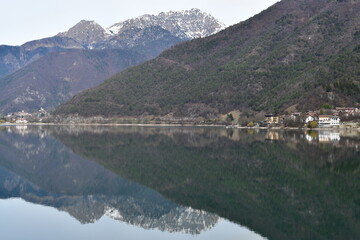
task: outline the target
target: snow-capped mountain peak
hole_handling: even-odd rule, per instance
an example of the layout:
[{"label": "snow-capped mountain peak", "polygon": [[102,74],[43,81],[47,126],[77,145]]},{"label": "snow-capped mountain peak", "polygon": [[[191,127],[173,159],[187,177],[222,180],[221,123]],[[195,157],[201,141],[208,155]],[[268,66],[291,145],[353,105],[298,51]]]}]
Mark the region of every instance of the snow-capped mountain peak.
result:
[{"label": "snow-capped mountain peak", "polygon": [[216,33],[225,28],[225,25],[217,20],[213,16],[194,8],[189,10],[176,11],[162,12],[157,15],[153,15],[147,14],[121,22],[115,24],[105,29],[97,23],[93,21],[82,20],[67,31],[57,34],[61,37],[65,37],[73,39],[87,48],[96,48],[96,46],[102,46],[108,41],[113,41],[113,38],[135,29],[142,30],[155,27],[159,27],[169,32],[174,36],[182,40],[186,40],[208,36]]},{"label": "snow-capped mountain peak", "polygon": [[136,18],[131,19],[115,24],[105,30],[110,35],[117,35],[122,33],[122,32],[135,27],[143,29],[148,27],[155,26],[159,26],[166,30],[167,30],[176,36],[182,39],[191,39],[195,38],[204,37],[214,34],[225,28],[225,25],[217,20],[209,14],[205,13],[198,9],[194,9],[179,11],[162,12],[157,15],[151,15],[147,14]]}]

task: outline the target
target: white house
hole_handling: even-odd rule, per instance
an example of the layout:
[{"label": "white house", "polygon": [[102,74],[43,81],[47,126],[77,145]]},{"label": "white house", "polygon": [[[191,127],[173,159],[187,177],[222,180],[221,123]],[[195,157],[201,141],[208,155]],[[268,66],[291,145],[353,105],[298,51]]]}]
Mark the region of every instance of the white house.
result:
[{"label": "white house", "polygon": [[305,123],[308,124],[308,123],[316,120],[315,117],[311,116],[309,116],[305,119]]},{"label": "white house", "polygon": [[20,124],[25,124],[29,122],[27,120],[22,118],[18,118],[15,122],[15,123]]},{"label": "white house", "polygon": [[340,118],[337,116],[331,116],[330,119],[330,126],[339,126],[340,124]]},{"label": "white house", "polygon": [[320,115],[319,117],[318,124],[319,126],[323,126],[330,125],[330,117],[332,116],[328,115]]},{"label": "white house", "polygon": [[340,118],[338,116],[324,115],[320,115],[319,118],[318,125],[321,127],[335,126],[339,126],[340,124]]}]

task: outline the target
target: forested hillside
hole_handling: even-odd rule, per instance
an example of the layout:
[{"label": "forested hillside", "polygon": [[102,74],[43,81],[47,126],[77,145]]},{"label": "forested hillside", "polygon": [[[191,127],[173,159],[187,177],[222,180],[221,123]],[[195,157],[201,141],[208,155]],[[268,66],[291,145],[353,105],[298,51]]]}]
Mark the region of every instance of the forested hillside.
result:
[{"label": "forested hillside", "polygon": [[360,63],[360,2],[355,1],[321,0],[283,0],[250,19],[228,28],[210,37],[193,40],[176,46],[166,51],[157,58],[144,64],[125,71],[113,77],[97,87],[78,95],[57,109],[56,114],[60,115],[77,114],[84,116],[102,115],[107,116],[131,116],[150,115],[163,116],[169,114],[185,117],[201,116],[208,118],[234,110],[247,111],[284,111],[291,106],[301,110],[315,109],[325,104],[336,106],[354,105],[360,101],[359,75]]}]

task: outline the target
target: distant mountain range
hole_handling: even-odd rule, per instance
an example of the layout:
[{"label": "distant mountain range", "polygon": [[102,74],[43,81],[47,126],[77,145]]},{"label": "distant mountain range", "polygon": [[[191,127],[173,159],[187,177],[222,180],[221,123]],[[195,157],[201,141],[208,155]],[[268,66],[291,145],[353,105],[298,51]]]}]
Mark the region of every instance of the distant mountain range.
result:
[{"label": "distant mountain range", "polygon": [[71,38],[89,48],[112,48],[118,48],[119,42],[123,41],[127,42],[128,47],[133,47],[138,39],[143,37],[144,32],[148,31],[155,26],[167,31],[172,35],[182,40],[188,40],[196,38],[205,37],[216,33],[225,28],[225,25],[221,23],[212,16],[197,9],[192,9],[190,10],[163,12],[157,15],[151,15],[147,14],[136,18],[117,23],[105,29],[95,22],[82,20],[77,24],[66,32],[59,33],[58,36]]},{"label": "distant mountain range", "polygon": [[[92,87],[125,68],[144,62],[155,57],[164,50],[180,42],[192,39],[196,37],[204,37],[215,33],[223,29],[224,25],[211,16],[196,9],[186,11],[170,12],[157,15],[146,15],[115,24],[105,29],[93,21],[81,21],[66,32],[60,33],[56,36],[29,42],[21,46],[0,46],[0,112],[5,113],[11,111],[25,110],[32,111],[42,107],[50,109],[58,105],[80,91]],[[94,60],[89,61],[85,60],[80,64],[70,66],[74,59],[84,59],[85,54]],[[77,82],[77,88],[72,88],[73,81]],[[71,74],[76,72],[76,78]],[[57,59],[52,62],[48,59]],[[115,50],[112,54],[109,50]],[[116,50],[127,50],[122,52]],[[67,85],[67,87],[57,87]]]},{"label": "distant mountain range", "polygon": [[110,117],[137,116],[173,116],[191,118],[199,117],[210,119],[234,110],[240,110],[244,115],[259,111],[278,112],[308,110],[321,108],[325,104],[335,106],[348,106],[360,104],[360,2],[347,0],[283,0],[248,20],[228,28],[214,35],[180,44],[164,52],[157,58],[141,65],[121,72],[97,87],[83,92],[58,108],[56,114],[64,116],[74,114],[87,117],[100,115]]}]

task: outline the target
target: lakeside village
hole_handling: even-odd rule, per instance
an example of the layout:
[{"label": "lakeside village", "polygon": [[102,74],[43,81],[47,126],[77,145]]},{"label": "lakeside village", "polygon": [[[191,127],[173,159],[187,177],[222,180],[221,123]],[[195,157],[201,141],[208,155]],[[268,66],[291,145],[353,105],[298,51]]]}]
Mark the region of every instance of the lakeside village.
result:
[{"label": "lakeside village", "polygon": [[[296,112],[289,114],[263,114],[263,119],[259,121],[253,121],[245,122],[245,125],[235,125],[236,120],[232,114],[228,114],[226,122],[222,122],[229,128],[242,127],[255,127],[278,128],[346,128],[360,128],[360,108],[354,107],[337,107],[333,109],[329,108],[315,111],[309,111],[305,113],[300,112]],[[0,124],[16,124],[51,123],[52,115],[41,107],[40,110],[31,113],[23,111],[10,113],[4,116],[0,117]]]},{"label": "lakeside village", "polygon": [[6,114],[6,115],[1,117],[0,120],[0,124],[22,124],[35,123],[39,123],[44,122],[42,121],[50,116],[50,115],[47,111],[42,108],[41,108],[36,112],[30,113],[23,111],[11,113]]},{"label": "lakeside village", "polygon": [[[255,122],[251,121],[247,123],[247,127],[257,127],[280,128],[288,127],[291,128],[360,128],[360,108],[352,107],[337,107],[333,109],[322,109],[314,111],[309,111],[305,113],[299,112],[288,114],[265,114],[263,121]],[[238,127],[238,125],[230,125],[227,127]]]}]

